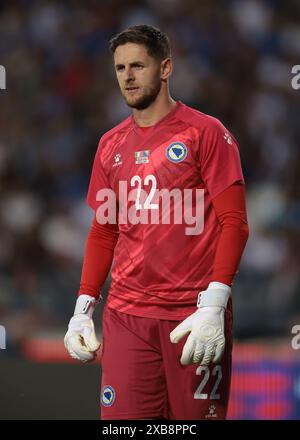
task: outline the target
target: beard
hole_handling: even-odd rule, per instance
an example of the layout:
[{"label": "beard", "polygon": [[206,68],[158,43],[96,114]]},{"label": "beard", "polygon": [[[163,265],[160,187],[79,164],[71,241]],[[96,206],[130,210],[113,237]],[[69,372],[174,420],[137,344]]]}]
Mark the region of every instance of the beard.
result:
[{"label": "beard", "polygon": [[150,106],[155,100],[159,93],[161,88],[161,81],[160,79],[152,86],[147,88],[141,95],[137,96],[129,96],[125,94],[123,94],[123,96],[125,100],[127,105],[132,108],[139,110],[143,110]]}]

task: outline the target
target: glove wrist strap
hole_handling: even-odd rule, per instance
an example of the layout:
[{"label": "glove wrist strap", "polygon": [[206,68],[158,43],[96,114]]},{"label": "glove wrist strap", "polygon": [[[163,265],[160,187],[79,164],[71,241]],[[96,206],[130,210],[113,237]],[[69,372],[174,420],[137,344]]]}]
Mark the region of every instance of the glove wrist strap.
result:
[{"label": "glove wrist strap", "polygon": [[97,302],[97,300],[89,295],[82,294],[77,298],[76,307],[75,305],[74,315],[83,314],[84,314],[92,318],[93,313],[95,309]]},{"label": "glove wrist strap", "polygon": [[211,282],[208,287],[206,291],[203,291],[198,294],[198,298],[197,305],[198,308],[210,306],[216,306],[226,308],[228,300],[231,294],[231,288],[223,283],[215,282]]}]

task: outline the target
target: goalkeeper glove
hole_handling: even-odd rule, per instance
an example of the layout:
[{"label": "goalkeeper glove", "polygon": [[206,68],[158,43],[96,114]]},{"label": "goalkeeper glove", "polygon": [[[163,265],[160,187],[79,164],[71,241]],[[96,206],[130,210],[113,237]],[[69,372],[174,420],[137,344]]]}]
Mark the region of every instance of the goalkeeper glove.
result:
[{"label": "goalkeeper glove", "polygon": [[97,301],[95,298],[88,295],[80,295],[77,300],[73,317],[71,318],[68,326],[68,330],[64,338],[64,345],[72,358],[86,362],[94,360],[96,357],[96,351],[100,348],[101,342],[97,338],[92,317]]},{"label": "goalkeeper glove", "polygon": [[198,296],[198,300],[197,304],[198,310],[189,316],[174,329],[170,334],[170,339],[172,343],[177,343],[185,336],[190,333],[183,348],[181,359],[180,361],[182,365],[187,365],[193,363],[199,363],[200,365],[207,366],[212,362],[217,363],[221,360],[225,347],[224,324],[224,314],[231,292],[231,288],[223,283],[215,282],[211,282],[206,291],[200,292]]}]

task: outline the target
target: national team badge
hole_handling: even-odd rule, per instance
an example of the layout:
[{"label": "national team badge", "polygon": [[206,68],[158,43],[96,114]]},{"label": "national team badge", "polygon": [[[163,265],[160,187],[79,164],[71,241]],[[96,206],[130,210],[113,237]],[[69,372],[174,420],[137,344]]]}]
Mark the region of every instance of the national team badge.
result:
[{"label": "national team badge", "polygon": [[168,159],[172,162],[177,163],[181,162],[186,158],[187,154],[187,148],[184,143],[180,142],[174,142],[168,146],[167,149],[166,154]]},{"label": "national team badge", "polygon": [[141,151],[135,152],[135,164],[138,164],[149,163],[150,151],[151,150],[143,150],[145,151]]},{"label": "national team badge", "polygon": [[113,405],[115,398],[115,393],[114,388],[108,385],[103,388],[101,396],[101,402],[103,406],[108,407]]}]

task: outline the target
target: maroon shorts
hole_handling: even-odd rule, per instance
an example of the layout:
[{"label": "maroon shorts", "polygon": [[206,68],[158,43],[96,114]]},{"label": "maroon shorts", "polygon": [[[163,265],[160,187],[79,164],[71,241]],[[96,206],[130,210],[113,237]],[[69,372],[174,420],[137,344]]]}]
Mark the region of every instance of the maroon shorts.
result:
[{"label": "maroon shorts", "polygon": [[225,326],[226,346],[221,364],[213,364],[209,367],[200,367],[196,364],[185,366],[180,365],[182,349],[186,339],[176,344],[171,344],[169,334],[180,322],[139,317],[119,312],[105,307],[103,317],[103,342],[102,365],[101,402],[101,419],[105,420],[114,419],[148,419],[153,418],[179,420],[225,419],[228,406],[231,372],[232,332],[232,311],[227,309],[225,313]]}]

